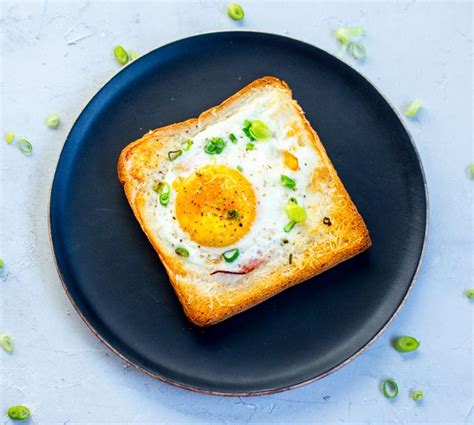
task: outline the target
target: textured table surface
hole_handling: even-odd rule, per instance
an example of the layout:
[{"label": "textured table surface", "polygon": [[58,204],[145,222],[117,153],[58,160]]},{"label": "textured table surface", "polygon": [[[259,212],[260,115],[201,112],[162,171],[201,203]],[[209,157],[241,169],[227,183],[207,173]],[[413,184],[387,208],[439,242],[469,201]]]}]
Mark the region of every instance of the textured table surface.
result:
[{"label": "textured table surface", "polygon": [[[365,3],[353,2],[242,2],[247,15],[242,25],[229,20],[225,12],[225,3],[217,1],[183,2],[85,2],[2,2],[1,39],[0,250],[5,266],[0,276],[0,332],[8,331],[15,339],[15,353],[0,352],[0,423],[10,423],[3,410],[8,406],[21,403],[31,407],[33,424],[237,424],[241,423],[350,424],[474,423],[473,390],[473,305],[462,292],[473,285],[473,182],[466,177],[465,167],[473,161],[472,68],[472,3],[376,2]],[[344,59],[378,86],[398,109],[414,96],[424,100],[425,107],[416,120],[405,120],[416,141],[426,172],[430,196],[430,225],[426,254],[415,288],[397,319],[379,340],[352,363],[325,379],[299,389],[270,396],[247,398],[219,398],[188,392],[157,381],[127,366],[94,337],[72,308],[61,287],[52,258],[48,234],[48,204],[50,187],[57,160],[68,131],[88,100],[120,69],[111,52],[114,45],[121,44],[142,53],[176,39],[210,30],[249,29],[283,34],[312,43],[334,54],[338,49],[333,33],[338,26],[365,25],[367,56],[365,63]],[[389,340],[399,334],[411,334],[422,340],[419,351],[403,356],[391,349]],[[3,141],[5,131],[28,137],[35,147],[29,158]],[[386,376],[395,377],[401,390],[397,399],[390,402],[379,393],[379,381]],[[64,121],[56,131],[45,127],[42,120],[52,112],[59,113]],[[416,404],[409,396],[410,389],[423,388],[426,399]]]}]

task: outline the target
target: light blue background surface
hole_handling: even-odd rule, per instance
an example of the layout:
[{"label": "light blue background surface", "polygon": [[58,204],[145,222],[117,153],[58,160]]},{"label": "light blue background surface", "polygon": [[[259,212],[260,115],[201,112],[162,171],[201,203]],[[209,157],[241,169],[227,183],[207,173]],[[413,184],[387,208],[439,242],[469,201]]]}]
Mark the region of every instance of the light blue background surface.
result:
[{"label": "light blue background surface", "polygon": [[[0,353],[0,423],[10,423],[2,411],[10,405],[23,403],[31,407],[34,424],[238,424],[243,423],[344,424],[473,424],[473,305],[462,292],[473,285],[473,182],[468,180],[464,169],[473,159],[472,131],[472,4],[468,2],[368,2],[289,2],[241,1],[247,15],[242,25],[228,19],[223,1],[180,2],[41,2],[2,2],[1,43],[0,244],[0,255],[6,263],[0,278],[0,332],[7,331],[16,338],[14,354]],[[219,398],[188,392],[157,381],[127,366],[95,338],[72,308],[61,287],[50,250],[47,223],[50,186],[57,160],[69,129],[88,100],[119,68],[112,55],[113,45],[120,44],[142,53],[175,39],[202,32],[243,28],[278,33],[301,39],[333,53],[339,49],[332,33],[338,26],[365,25],[366,31],[367,60],[363,63],[344,59],[378,86],[397,108],[416,96],[424,100],[425,107],[416,120],[405,120],[416,141],[426,172],[430,196],[430,227],[426,254],[415,288],[397,319],[379,340],[352,363],[325,379],[299,389],[270,396],[247,398]],[[412,334],[422,341],[418,352],[402,356],[389,346],[390,339],[401,334]],[[10,130],[29,138],[35,147],[32,157],[24,157],[17,149],[3,143],[3,133]],[[378,389],[380,379],[392,375],[401,387],[398,399],[387,401]],[[45,128],[43,118],[53,112],[59,113],[64,121],[56,131]],[[416,404],[409,396],[410,389],[424,389],[425,401]]]}]

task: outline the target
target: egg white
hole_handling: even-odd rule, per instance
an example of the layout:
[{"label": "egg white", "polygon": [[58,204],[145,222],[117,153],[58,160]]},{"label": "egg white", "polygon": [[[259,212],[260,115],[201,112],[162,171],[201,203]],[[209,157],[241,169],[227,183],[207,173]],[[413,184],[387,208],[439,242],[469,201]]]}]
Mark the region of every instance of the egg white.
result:
[{"label": "egg white", "polygon": [[[274,251],[279,249],[282,240],[291,238],[297,227],[305,225],[300,223],[289,233],[285,233],[283,228],[289,221],[284,209],[290,197],[295,197],[304,208],[308,185],[315,168],[319,165],[317,156],[307,140],[301,147],[296,137],[286,137],[291,118],[295,111],[282,108],[283,101],[279,99],[280,93],[272,91],[250,101],[230,116],[212,125],[208,126],[192,138],[193,144],[189,151],[185,152],[177,159],[169,163],[168,169],[165,175],[158,178],[171,184],[179,176],[185,178],[195,171],[209,164],[222,164],[235,169],[238,165],[243,168],[243,174],[253,186],[257,201],[255,220],[247,234],[233,245],[222,248],[218,248],[199,245],[191,239],[187,233],[182,230],[176,218],[175,204],[177,193],[172,189],[168,206],[164,207],[159,203],[156,194],[150,189],[148,204],[149,223],[154,223],[152,229],[173,252],[176,247],[185,247],[189,252],[189,256],[186,260],[193,264],[211,270],[222,270],[235,271],[257,258],[264,256],[271,256]],[[272,138],[265,141],[255,141],[255,150],[247,151],[246,146],[250,141],[242,130],[245,119],[260,119],[272,130]],[[220,137],[228,142],[221,154],[209,155],[204,150],[207,140],[213,137]],[[285,167],[281,155],[286,149],[298,158],[300,170],[294,172]],[[236,261],[232,263],[221,262],[216,264],[223,252],[238,247],[240,254]],[[282,173],[296,180],[296,190],[291,190],[283,186],[280,179]],[[228,138],[231,132],[239,139],[234,145]]]}]

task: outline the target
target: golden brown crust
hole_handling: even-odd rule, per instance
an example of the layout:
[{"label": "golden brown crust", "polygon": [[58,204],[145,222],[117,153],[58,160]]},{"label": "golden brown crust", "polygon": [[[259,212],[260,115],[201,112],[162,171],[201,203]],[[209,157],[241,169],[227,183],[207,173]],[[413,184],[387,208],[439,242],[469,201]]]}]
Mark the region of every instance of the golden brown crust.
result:
[{"label": "golden brown crust", "polygon": [[[255,271],[246,275],[244,284],[229,286],[216,282],[213,294],[204,293],[201,286],[195,282],[196,277],[191,274],[181,259],[174,255],[168,255],[151,230],[143,216],[146,198],[140,187],[147,180],[146,170],[156,168],[164,157],[159,153],[166,150],[167,141],[179,133],[191,134],[213,119],[221,112],[231,107],[245,96],[254,91],[270,87],[285,91],[291,99],[291,91],[285,82],[273,77],[264,77],[253,82],[217,106],[202,113],[199,117],[151,131],[138,140],[125,147],[121,153],[118,163],[118,175],[134,213],[142,228],[158,254],[166,269],[171,282],[188,318],[198,326],[212,325],[249,308],[296,284],[308,279],[371,247],[370,237],[364,222],[339,178],[317,134],[307,120],[301,108],[294,101],[294,106],[304,132],[311,140],[313,147],[323,162],[323,166],[317,168],[313,175],[311,191],[330,191],[334,206],[330,212],[332,222],[331,226],[321,224],[310,230],[310,236],[324,242],[308,246],[293,262],[266,270],[265,274]],[[323,181],[325,188],[319,187]]]}]

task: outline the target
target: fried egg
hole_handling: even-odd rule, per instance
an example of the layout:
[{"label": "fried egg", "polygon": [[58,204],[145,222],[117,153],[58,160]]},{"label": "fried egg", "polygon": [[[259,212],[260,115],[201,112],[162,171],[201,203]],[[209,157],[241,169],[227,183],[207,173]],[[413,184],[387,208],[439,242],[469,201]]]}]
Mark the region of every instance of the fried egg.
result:
[{"label": "fried egg", "polygon": [[291,227],[287,207],[291,201],[305,208],[308,187],[319,159],[307,140],[303,140],[298,127],[300,123],[291,120],[294,114],[287,102],[281,102],[279,91],[270,91],[235,110],[217,123],[210,125],[193,135],[192,139],[182,141],[169,152],[166,164],[155,181],[168,189],[160,194],[165,198],[164,202],[159,201],[156,187],[150,187],[149,199],[154,211],[153,229],[175,251],[185,255],[190,263],[207,268],[210,273],[221,271],[235,273],[244,272],[258,262],[263,262],[280,248],[280,244],[305,228],[306,222],[294,222]]}]

